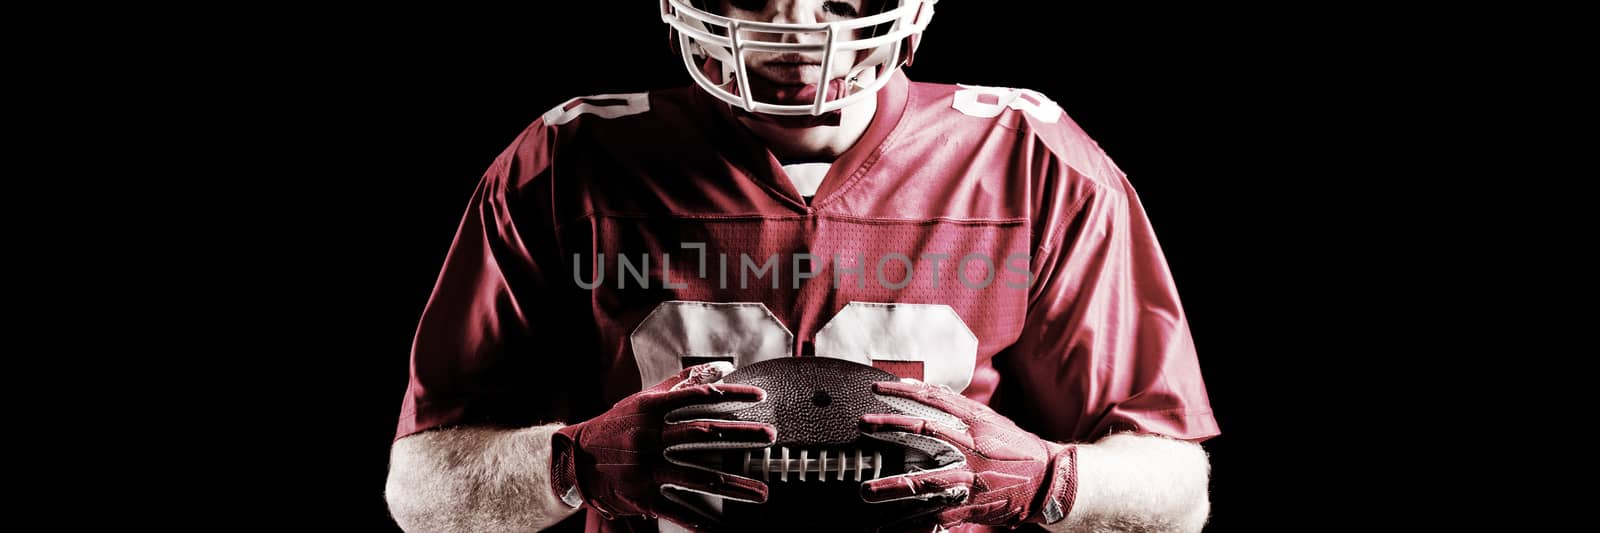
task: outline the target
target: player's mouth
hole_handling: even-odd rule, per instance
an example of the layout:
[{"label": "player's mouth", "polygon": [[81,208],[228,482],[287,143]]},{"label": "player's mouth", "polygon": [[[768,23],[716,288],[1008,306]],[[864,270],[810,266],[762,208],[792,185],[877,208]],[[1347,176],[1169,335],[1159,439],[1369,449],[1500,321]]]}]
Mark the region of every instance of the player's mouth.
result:
[{"label": "player's mouth", "polygon": [[820,58],[812,58],[798,54],[785,54],[761,63],[757,66],[761,74],[774,84],[781,85],[794,85],[817,84],[822,76],[822,64]]}]

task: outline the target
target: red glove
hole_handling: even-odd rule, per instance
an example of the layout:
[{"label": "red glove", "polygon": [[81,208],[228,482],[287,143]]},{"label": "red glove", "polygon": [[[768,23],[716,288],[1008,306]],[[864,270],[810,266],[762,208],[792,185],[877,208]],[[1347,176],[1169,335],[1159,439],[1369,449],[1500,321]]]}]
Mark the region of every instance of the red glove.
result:
[{"label": "red glove", "polygon": [[949,528],[963,522],[995,526],[1016,527],[1024,523],[1054,524],[1070,512],[1076,493],[1076,447],[1044,441],[988,407],[945,388],[916,381],[874,383],[874,391],[884,396],[910,399],[954,416],[953,420],[942,416],[926,418],[885,414],[864,414],[860,426],[866,432],[906,441],[933,439],[961,454],[951,465],[935,469],[882,478],[862,484],[862,498],[873,503],[924,499],[929,505],[890,529],[926,528],[931,525]]},{"label": "red glove", "polygon": [[699,420],[666,424],[662,417],[670,410],[690,404],[733,401],[758,402],[766,396],[759,387],[737,384],[717,384],[728,365],[713,363],[685,369],[676,376],[618,402],[611,410],[590,420],[563,428],[552,435],[552,487],[558,497],[574,507],[586,502],[608,519],[620,516],[643,516],[668,519],[688,528],[702,529],[714,526],[712,518],[672,492],[679,490],[691,490],[759,504],[767,499],[768,487],[759,481],[672,462],[665,453],[668,448],[685,444],[711,442],[726,448],[762,448],[774,443],[777,429],[771,425],[749,422]]}]

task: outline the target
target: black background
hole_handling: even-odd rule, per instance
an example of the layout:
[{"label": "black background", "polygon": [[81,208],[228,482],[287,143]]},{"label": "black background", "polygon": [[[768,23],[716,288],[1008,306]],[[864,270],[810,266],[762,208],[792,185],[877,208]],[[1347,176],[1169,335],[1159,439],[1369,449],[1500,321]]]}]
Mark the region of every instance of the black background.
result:
[{"label": "black background", "polygon": [[[415,11],[321,18],[311,13],[285,29],[257,34],[264,46],[242,58],[234,81],[258,95],[223,120],[252,134],[237,156],[265,172],[256,193],[275,208],[252,223],[266,227],[270,247],[249,260],[272,275],[247,282],[264,312],[254,325],[262,354],[248,372],[268,384],[242,392],[267,406],[245,438],[283,443],[253,462],[255,472],[283,483],[247,505],[267,504],[271,511],[245,514],[361,530],[392,528],[382,499],[387,453],[405,384],[410,339],[473,186],[487,165],[525,126],[546,110],[573,96],[640,91],[689,83],[651,4],[630,7],[568,5],[468,15]],[[1168,256],[1190,321],[1222,435],[1206,444],[1213,461],[1213,531],[1291,527],[1342,505],[1339,490],[1359,476],[1344,457],[1348,401],[1327,387],[1351,340],[1338,333],[1351,318],[1331,316],[1346,295],[1346,229],[1332,223],[1347,207],[1327,208],[1341,173],[1362,164],[1347,132],[1377,113],[1361,104],[1370,76],[1353,74],[1336,41],[1289,20],[1257,24],[1260,13],[1193,10],[1108,13],[1048,2],[1049,8],[997,7],[997,2],[943,1],[910,74],[914,80],[1032,88],[1055,99],[1130,174]]]}]

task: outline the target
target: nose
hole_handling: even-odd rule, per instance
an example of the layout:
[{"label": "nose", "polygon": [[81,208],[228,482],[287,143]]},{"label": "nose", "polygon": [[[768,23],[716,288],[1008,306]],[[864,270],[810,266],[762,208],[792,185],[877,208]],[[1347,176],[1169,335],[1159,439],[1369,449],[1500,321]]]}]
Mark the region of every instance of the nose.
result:
[{"label": "nose", "polygon": [[[807,1],[791,1],[787,2],[772,2],[776,5],[771,19],[773,23],[791,24],[814,24],[818,22],[818,14],[821,2]],[[824,42],[826,38],[824,32],[794,32],[781,34],[780,42],[791,43],[814,44]]]},{"label": "nose", "polygon": [[[750,18],[756,20],[780,24],[816,24],[821,18],[822,2],[815,0],[771,0],[762,12]],[[818,44],[826,41],[826,33],[821,31],[813,32],[792,32],[774,33],[747,30],[741,34],[746,40],[806,44]]]}]

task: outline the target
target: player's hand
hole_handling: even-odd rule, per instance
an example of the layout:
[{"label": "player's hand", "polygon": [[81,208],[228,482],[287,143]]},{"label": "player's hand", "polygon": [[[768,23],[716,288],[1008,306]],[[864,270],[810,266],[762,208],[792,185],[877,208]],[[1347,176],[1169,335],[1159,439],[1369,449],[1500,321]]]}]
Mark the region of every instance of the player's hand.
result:
[{"label": "player's hand", "polygon": [[949,528],[963,522],[987,525],[1014,527],[1026,522],[1055,523],[1069,511],[1076,493],[1075,447],[1045,441],[984,405],[945,388],[913,380],[874,383],[874,391],[880,395],[904,398],[927,405],[954,416],[943,420],[888,414],[866,414],[860,422],[863,432],[905,439],[935,439],[959,452],[963,459],[941,468],[876,479],[862,484],[862,498],[872,503],[924,501],[926,505],[888,530],[926,530],[936,526]]},{"label": "player's hand", "polygon": [[763,390],[751,385],[715,383],[733,368],[728,363],[710,363],[685,369],[676,376],[618,402],[610,411],[587,421],[560,429],[552,437],[552,486],[557,496],[575,506],[580,499],[607,517],[642,516],[667,519],[692,529],[715,529],[714,519],[675,494],[684,490],[708,493],[735,500],[758,503],[767,500],[767,486],[759,481],[672,462],[664,452],[670,447],[707,442],[730,449],[767,447],[775,441],[776,429],[773,425],[749,422],[698,420],[667,424],[662,417],[670,410],[697,403],[738,401],[759,402],[766,396]]}]

